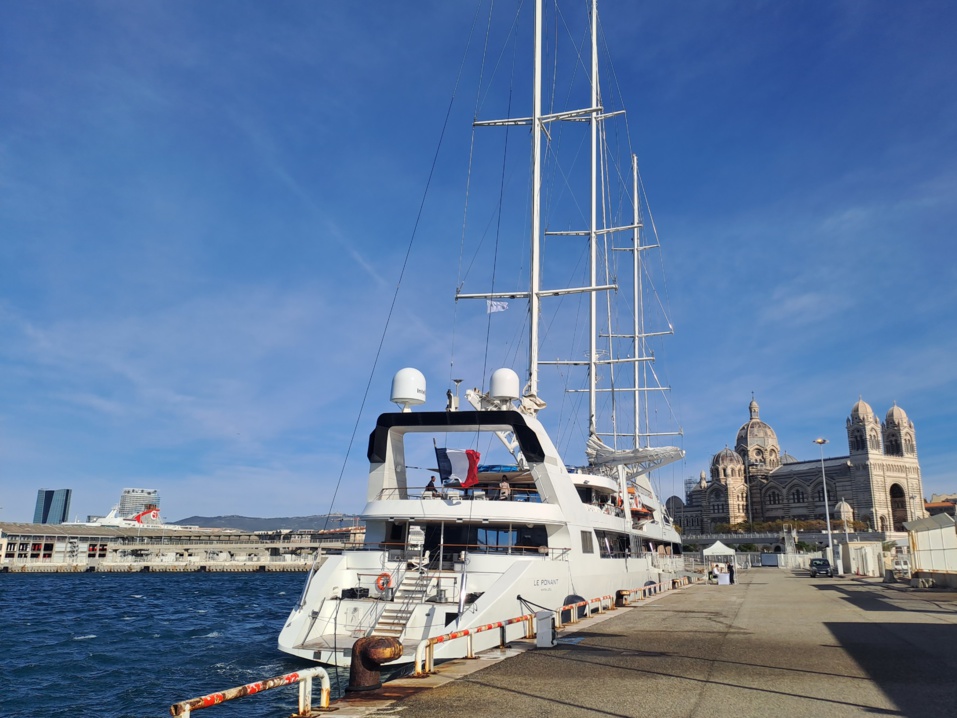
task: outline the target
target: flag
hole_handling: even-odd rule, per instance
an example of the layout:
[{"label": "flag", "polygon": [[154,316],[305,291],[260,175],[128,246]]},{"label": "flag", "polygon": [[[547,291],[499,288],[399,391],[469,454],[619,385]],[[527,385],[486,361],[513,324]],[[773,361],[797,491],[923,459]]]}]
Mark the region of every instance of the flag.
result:
[{"label": "flag", "polygon": [[443,485],[468,487],[478,483],[478,464],[480,457],[480,453],[471,449],[465,450],[451,450],[435,447],[439,473]]},{"label": "flag", "polygon": [[487,313],[493,313],[506,311],[508,307],[508,303],[504,301],[487,300]]}]

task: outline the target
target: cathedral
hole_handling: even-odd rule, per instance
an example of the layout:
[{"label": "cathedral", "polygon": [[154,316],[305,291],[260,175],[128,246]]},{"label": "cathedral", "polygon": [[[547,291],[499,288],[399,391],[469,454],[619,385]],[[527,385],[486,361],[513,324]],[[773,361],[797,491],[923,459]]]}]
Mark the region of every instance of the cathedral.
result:
[{"label": "cathedral", "polygon": [[[686,536],[715,532],[718,525],[756,522],[824,520],[826,511],[821,458],[801,461],[781,451],[775,431],[761,419],[757,402],[752,399],[749,408],[750,418],[738,431],[733,451],[726,447],[713,456],[709,477],[703,470],[698,481],[688,480],[685,502],[674,496],[667,501],[668,511]],[[902,408],[893,405],[882,423],[862,398],[852,408],[846,423],[848,454],[824,459],[822,465],[831,520],[862,522],[871,531],[903,531],[903,522],[924,516],[923,497],[914,426]]]}]

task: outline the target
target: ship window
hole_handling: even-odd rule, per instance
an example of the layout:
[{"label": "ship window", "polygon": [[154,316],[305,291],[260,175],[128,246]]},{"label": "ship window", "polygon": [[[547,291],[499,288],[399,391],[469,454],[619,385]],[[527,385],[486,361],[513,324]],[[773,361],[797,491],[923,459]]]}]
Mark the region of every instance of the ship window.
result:
[{"label": "ship window", "polygon": [[581,531],[582,547],[582,552],[586,554],[594,554],[593,535],[591,531]]},{"label": "ship window", "polygon": [[618,558],[627,557],[630,553],[629,537],[625,534],[607,531],[596,531],[600,556],[603,558]]}]

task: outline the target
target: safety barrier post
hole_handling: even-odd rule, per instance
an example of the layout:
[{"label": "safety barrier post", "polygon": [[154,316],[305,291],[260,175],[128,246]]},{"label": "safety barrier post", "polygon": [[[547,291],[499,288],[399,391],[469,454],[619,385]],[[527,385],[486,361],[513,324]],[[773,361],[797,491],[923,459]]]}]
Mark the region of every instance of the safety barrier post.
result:
[{"label": "safety barrier post", "polygon": [[323,667],[315,667],[256,682],[176,703],[170,707],[170,715],[189,717],[192,711],[210,707],[227,701],[261,692],[267,690],[299,682],[299,711],[294,717],[307,717],[313,713],[312,702],[312,677],[319,676],[321,681],[320,706],[318,710],[326,711],[330,709],[331,687],[328,674]]},{"label": "safety barrier post", "polygon": [[526,628],[526,634],[525,638],[530,639],[535,638],[535,634],[533,622],[534,617],[530,614],[525,616]]},{"label": "safety barrier post", "polygon": [[424,677],[427,675],[423,670],[423,663],[425,659],[425,654],[429,641],[426,639],[417,644],[414,659],[414,670],[413,675],[416,677]]},{"label": "safety barrier post", "polygon": [[467,636],[467,651],[466,658],[471,659],[475,658],[473,651],[473,637],[470,631]]}]

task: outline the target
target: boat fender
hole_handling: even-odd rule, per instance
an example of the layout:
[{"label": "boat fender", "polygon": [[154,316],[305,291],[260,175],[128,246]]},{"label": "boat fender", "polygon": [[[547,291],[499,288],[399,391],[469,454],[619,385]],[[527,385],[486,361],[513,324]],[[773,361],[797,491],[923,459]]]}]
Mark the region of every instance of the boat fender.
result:
[{"label": "boat fender", "polygon": [[375,582],[375,586],[381,593],[392,586],[392,579],[390,573],[381,573],[377,578]]}]

